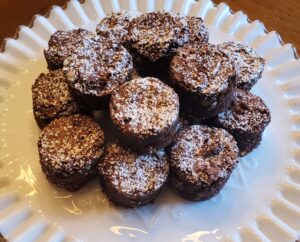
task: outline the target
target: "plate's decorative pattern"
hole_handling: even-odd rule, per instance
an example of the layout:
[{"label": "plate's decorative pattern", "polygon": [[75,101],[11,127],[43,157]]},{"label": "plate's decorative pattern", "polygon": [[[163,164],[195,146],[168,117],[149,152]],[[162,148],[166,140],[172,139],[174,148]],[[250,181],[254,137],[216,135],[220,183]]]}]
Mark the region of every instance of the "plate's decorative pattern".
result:
[{"label": "plate's decorative pattern", "polygon": [[[5,40],[4,52],[0,54],[0,232],[11,241],[71,241],[75,240],[94,241],[176,241],[188,242],[211,241],[255,242],[259,241],[290,242],[300,239],[300,75],[300,61],[292,44],[283,44],[277,32],[267,32],[260,21],[251,22],[243,12],[233,13],[224,2],[216,6],[209,0],[87,0],[83,3],[71,0],[64,9],[53,6],[46,16],[35,16],[30,27],[23,26],[18,29],[18,38]],[[186,15],[194,15],[202,17],[208,25],[212,42],[217,43],[229,40],[233,40],[250,43],[267,61],[266,69],[261,80],[253,90],[266,101],[272,112],[272,121],[265,133],[261,147],[242,159],[226,186],[217,197],[202,203],[193,203],[182,200],[167,190],[155,203],[137,210],[127,210],[110,207],[102,194],[96,180],[75,194],[63,191],[48,183],[40,170],[36,149],[36,142],[39,132],[32,116],[30,87],[34,80],[41,71],[46,71],[46,65],[41,50],[46,47],[50,35],[57,29],[69,29],[81,26],[94,31],[97,22],[107,13],[124,9],[143,12],[161,9],[176,11]]]}]

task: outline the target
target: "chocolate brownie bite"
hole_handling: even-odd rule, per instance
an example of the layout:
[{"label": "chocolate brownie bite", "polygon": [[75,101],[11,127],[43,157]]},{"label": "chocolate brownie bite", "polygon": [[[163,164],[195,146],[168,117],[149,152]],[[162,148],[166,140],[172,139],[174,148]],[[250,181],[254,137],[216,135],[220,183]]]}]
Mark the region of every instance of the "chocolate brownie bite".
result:
[{"label": "chocolate brownie bite", "polygon": [[171,56],[177,48],[188,42],[189,36],[186,19],[178,14],[167,12],[159,11],[157,12],[145,13],[135,18],[130,22],[126,41],[126,45],[133,57],[135,67],[142,76],[147,76],[164,77],[166,74]]},{"label": "chocolate brownie bite", "polygon": [[112,91],[131,78],[131,73],[133,69],[132,58],[126,49],[119,43],[114,42],[106,38],[102,38],[97,41],[92,42],[85,48],[81,48],[74,51],[72,55],[65,60],[63,69],[70,87],[71,92],[74,96],[76,100],[84,106],[93,110],[107,109],[108,107],[109,99]]},{"label": "chocolate brownie bite", "polygon": [[71,95],[69,91],[67,83],[62,70],[54,70],[46,74],[42,72],[35,81],[35,82],[32,86],[33,110],[34,116],[39,127],[42,128],[56,118],[65,116],[69,116],[80,112],[80,108]]},{"label": "chocolate brownie bite", "polygon": [[236,70],[237,80],[236,78],[238,88],[243,90],[248,91],[254,86],[261,77],[264,69],[265,64],[265,60],[256,53],[255,49],[245,44],[238,43],[232,42],[224,42],[221,46],[224,52],[234,61]]},{"label": "chocolate brownie bite", "polygon": [[189,38],[189,43],[199,43],[197,44],[206,43],[209,41],[209,34],[208,29],[205,25],[203,21],[200,17],[188,16],[186,18],[188,26]]},{"label": "chocolate brownie bite", "polygon": [[271,115],[269,110],[261,98],[251,93],[239,90],[234,94],[234,99],[231,105],[227,110],[215,117],[210,120],[210,124],[225,129],[230,133],[231,133],[237,142],[240,152],[239,156],[243,156],[249,153],[259,145],[262,138],[262,134],[266,127],[271,121]]},{"label": "chocolate brownie bite", "polygon": [[155,153],[139,154],[135,153],[129,149],[123,148],[117,144],[113,144],[107,149],[103,158],[99,164],[100,182],[104,191],[107,195],[112,203],[117,206],[121,206],[129,208],[141,207],[142,206],[153,201],[158,195],[167,179],[169,171],[169,164],[163,150],[161,150]]},{"label": "chocolate brownie bite", "polygon": [[38,141],[38,145],[41,167],[47,178],[51,182],[70,191],[74,191],[78,189],[91,179],[97,175],[97,165],[104,151],[104,134],[100,126],[89,117],[81,115],[72,115],[72,116],[57,118],[44,128]]},{"label": "chocolate brownie bite", "polygon": [[112,13],[109,15],[103,18],[97,26],[96,31],[99,36],[107,37],[115,40],[119,42],[124,43],[125,39],[126,34],[127,36],[129,24],[132,19],[137,16],[137,14],[133,12],[129,11],[122,11],[120,12]]},{"label": "chocolate brownie bite", "polygon": [[143,152],[150,146],[160,148],[168,145],[171,141],[177,127],[179,112],[179,102],[178,97],[174,90],[156,78],[150,77],[145,78],[138,78],[125,83],[112,94],[110,105],[110,116],[119,133],[119,138],[122,145],[132,148],[136,151]]},{"label": "chocolate brownie bite", "polygon": [[80,28],[75,30],[63,31],[59,30],[52,34],[48,43],[48,49],[44,51],[44,55],[46,59],[48,66],[49,70],[61,69],[63,66],[63,61],[69,56],[73,53],[73,51],[79,48],[83,48],[84,46],[88,45],[91,40],[92,42],[96,35],[89,31]]},{"label": "chocolate brownie bite", "polygon": [[170,184],[180,195],[186,199],[194,201],[201,201],[209,199],[217,194],[222,189],[238,161],[238,148],[235,140],[226,130],[198,125],[195,125],[182,129],[179,133],[174,144],[171,148],[170,157]]},{"label": "chocolate brownie bite", "polygon": [[234,66],[230,58],[215,45],[206,43],[200,45],[195,43],[193,44],[188,44],[178,50],[172,59],[170,65],[170,76],[169,80],[171,85],[175,88],[181,99],[181,103],[183,111],[200,119],[205,119],[214,116],[223,111],[229,106],[231,100],[236,86]]}]

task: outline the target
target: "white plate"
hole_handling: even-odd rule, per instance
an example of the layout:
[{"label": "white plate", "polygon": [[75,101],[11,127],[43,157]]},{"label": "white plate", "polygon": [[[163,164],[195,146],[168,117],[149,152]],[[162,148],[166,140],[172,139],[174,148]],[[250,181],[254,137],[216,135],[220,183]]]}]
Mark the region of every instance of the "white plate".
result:
[{"label": "white plate", "polygon": [[[48,17],[35,16],[32,27],[20,27],[19,38],[7,40],[4,53],[0,55],[0,231],[11,241],[67,241],[71,240],[96,241],[168,241],[176,242],[225,241],[245,242],[266,241],[291,242],[299,238],[300,224],[300,62],[292,45],[283,45],[277,32],[267,32],[260,21],[250,22],[242,12],[233,13],[225,3],[215,6],[211,1],[171,0],[88,0],[81,4],[77,1],[72,0],[64,10],[58,7],[52,7]],[[268,61],[263,76],[253,91],[264,99],[271,111],[272,121],[265,131],[262,143],[258,149],[242,159],[225,187],[217,197],[205,202],[187,202],[166,189],[154,204],[135,210],[127,210],[109,206],[106,198],[101,192],[96,179],[77,192],[71,194],[52,185],[45,179],[40,168],[36,143],[39,133],[32,114],[31,95],[31,86],[38,74],[47,71],[42,49],[46,47],[50,35],[57,29],[70,29],[80,26],[94,31],[97,22],[108,12],[128,9],[143,12],[161,9],[178,11],[183,14],[201,16],[209,27],[211,42],[216,43],[231,40],[246,42],[255,48]]]}]

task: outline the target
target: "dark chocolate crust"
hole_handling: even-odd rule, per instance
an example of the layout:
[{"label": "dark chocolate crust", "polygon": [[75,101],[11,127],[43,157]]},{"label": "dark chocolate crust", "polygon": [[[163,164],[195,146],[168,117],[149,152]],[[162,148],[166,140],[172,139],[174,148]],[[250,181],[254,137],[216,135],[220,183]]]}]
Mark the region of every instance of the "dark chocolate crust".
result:
[{"label": "dark chocolate crust", "polygon": [[51,70],[61,69],[63,66],[63,61],[69,56],[73,53],[73,51],[79,48],[82,48],[89,43],[89,41],[94,39],[95,35],[91,32],[80,28],[75,30],[63,31],[59,30],[52,34],[48,43],[48,49],[44,51],[44,55],[46,59],[48,65],[48,69]]},{"label": "dark chocolate crust", "polygon": [[184,181],[184,179],[179,178],[171,173],[170,177],[169,178],[169,183],[173,189],[175,189],[181,196],[187,200],[194,201],[204,201],[209,199],[215,196],[219,193],[226,183],[229,178],[229,176],[222,178],[220,178],[208,186],[202,185],[204,186],[195,185]]},{"label": "dark chocolate crust", "polygon": [[223,111],[228,107],[232,98],[236,86],[235,77],[235,71],[234,66],[230,58],[226,54],[222,52],[218,46],[206,43],[200,44],[188,44],[178,50],[173,58],[172,58],[170,66],[170,76],[169,80],[171,85],[175,88],[180,97],[181,104],[184,111],[198,118],[203,119],[214,116]]},{"label": "dark chocolate crust", "polygon": [[119,145],[113,144],[107,149],[103,158],[99,164],[100,182],[104,192],[106,193],[112,203],[117,206],[121,206],[129,208],[141,207],[142,206],[153,201],[158,195],[165,183],[167,179],[169,171],[169,164],[163,150],[161,150],[155,153],[139,154],[135,153],[129,149],[123,148]]},{"label": "dark chocolate crust", "polygon": [[104,134],[100,126],[87,116],[79,115],[73,115],[71,116],[58,118],[53,121],[43,129],[38,142],[38,146],[41,166],[44,173],[49,181],[68,190],[73,191],[78,189],[98,173],[96,172],[98,163],[104,151]]},{"label": "dark chocolate crust", "polygon": [[238,148],[235,140],[226,130],[199,125],[193,125],[181,130],[176,137],[176,141],[172,146],[170,152],[170,184],[180,195],[186,199],[195,201],[198,200],[202,201],[211,198],[219,192],[225,184],[238,161]]},{"label": "dark chocolate crust", "polygon": [[79,103],[81,106],[86,108],[87,112],[93,113],[93,110],[108,110],[110,97],[110,94],[105,96],[99,97],[98,97],[94,95],[89,95],[85,94],[78,90],[74,88],[72,88],[69,84],[69,89],[72,96],[73,96],[77,103]]},{"label": "dark chocolate crust", "polygon": [[132,56],[133,60],[133,64],[135,69],[141,77],[154,77],[164,81],[168,79],[169,67],[171,58],[174,53],[171,54],[154,62],[150,61],[149,59],[144,57],[136,51],[131,49],[130,52]]},{"label": "dark chocolate crust", "polygon": [[97,26],[96,31],[99,36],[107,37],[123,44],[125,42],[127,33],[128,33],[128,29],[130,22],[133,18],[137,16],[137,14],[133,12],[129,11],[122,11],[120,12],[112,13],[103,18]]},{"label": "dark chocolate crust", "polygon": [[261,78],[264,68],[265,64],[265,60],[257,54],[257,52],[251,47],[245,44],[238,43],[234,42],[226,42],[221,45],[222,50],[234,61],[236,72],[236,77],[237,87],[242,90],[249,91],[257,82]]},{"label": "dark chocolate crust", "polygon": [[168,145],[171,141],[173,136],[176,131],[179,114],[179,100],[177,95],[174,90],[156,78],[148,77],[146,78],[138,78],[125,83],[113,93],[110,102],[110,116],[119,133],[119,138],[122,145],[129,147],[139,152],[143,152],[150,146],[160,148]]},{"label": "dark chocolate crust", "polygon": [[243,156],[247,154],[257,147],[260,143],[262,136],[262,134],[266,127],[271,121],[271,115],[269,110],[265,104],[262,99],[255,95],[241,90],[237,90],[234,95],[233,101],[231,105],[227,110],[215,117],[207,121],[210,125],[220,127],[226,129],[230,133],[231,133],[237,142],[240,152],[239,156]]},{"label": "dark chocolate crust", "polygon": [[65,78],[62,70],[55,70],[45,74],[41,73],[32,86],[33,111],[36,121],[38,125],[41,129],[48,124],[53,120],[57,118],[65,116],[69,116],[80,112],[79,105],[75,101],[75,100],[70,93],[67,82]]},{"label": "dark chocolate crust", "polygon": [[133,70],[132,57],[124,47],[119,43],[117,43],[105,38],[100,38],[93,42],[91,42],[84,48],[75,50],[72,55],[65,60],[63,69],[72,93],[77,101],[88,108],[97,110],[98,109],[108,108],[107,105],[112,91],[131,78],[131,73]]}]

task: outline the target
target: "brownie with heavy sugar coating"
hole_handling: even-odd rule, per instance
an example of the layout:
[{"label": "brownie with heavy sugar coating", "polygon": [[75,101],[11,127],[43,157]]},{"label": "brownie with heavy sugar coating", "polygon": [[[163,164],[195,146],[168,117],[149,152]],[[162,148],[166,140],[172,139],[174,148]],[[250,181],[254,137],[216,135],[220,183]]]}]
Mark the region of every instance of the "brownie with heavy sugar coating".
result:
[{"label": "brownie with heavy sugar coating", "polygon": [[188,43],[196,43],[200,44],[203,43],[207,43],[209,40],[209,34],[208,29],[201,18],[200,17],[188,16],[187,15],[186,19],[188,27],[189,36],[189,40]]},{"label": "brownie with heavy sugar coating", "polygon": [[167,77],[167,74],[170,58],[177,48],[188,42],[189,38],[188,26],[185,18],[176,13],[165,12],[163,11],[157,11],[159,12],[144,13],[135,18],[130,22],[126,39],[126,45],[133,57],[135,67],[141,76],[152,76],[160,78]]},{"label": "brownie with heavy sugar coating", "polygon": [[74,191],[78,189],[91,179],[97,175],[97,166],[101,157],[104,152],[105,139],[104,134],[100,126],[89,117],[81,115],[73,115],[71,116],[58,118],[53,121],[43,129],[38,142],[38,146],[41,166],[44,173],[49,181],[61,187],[71,191]]},{"label": "brownie with heavy sugar coating", "polygon": [[110,105],[110,116],[114,125],[117,128],[120,141],[123,146],[126,146],[131,148],[138,152],[142,152],[146,150],[150,147],[162,148],[170,144],[177,128],[179,113],[179,99],[174,90],[159,80],[153,77],[149,77],[145,78],[138,78],[125,83],[112,94]]},{"label": "brownie with heavy sugar coating", "polygon": [[251,93],[241,90],[237,90],[234,95],[234,98],[231,105],[227,110],[215,117],[205,122],[210,123],[208,124],[226,129],[230,133],[231,133],[237,142],[240,152],[240,156],[244,156],[250,152],[254,149],[260,144],[262,137],[263,132],[271,120],[271,116],[270,112],[268,108],[261,98]]},{"label": "brownie with heavy sugar coating", "polygon": [[123,44],[126,40],[126,36],[128,32],[128,28],[131,20],[135,17],[139,15],[138,14],[131,11],[123,11],[119,12],[114,12],[109,15],[108,15],[102,19],[99,23],[96,28],[96,33],[100,36],[107,37],[111,39],[113,39]]},{"label": "brownie with heavy sugar coating", "polygon": [[163,149],[154,153],[150,153],[138,154],[127,148],[124,148],[116,144],[114,144],[108,147],[103,158],[99,164],[100,182],[104,192],[106,193],[112,203],[117,206],[121,206],[129,208],[134,208],[142,206],[153,201],[158,195],[166,181],[169,173],[169,164]]},{"label": "brownie with heavy sugar coating", "polygon": [[79,28],[77,29],[66,31],[59,30],[52,34],[48,43],[48,49],[44,50],[44,55],[46,59],[48,65],[48,69],[51,70],[61,69],[63,66],[63,61],[69,56],[73,53],[73,51],[79,48],[83,48],[88,45],[90,41],[93,41],[96,36],[95,34],[87,30]]},{"label": "brownie with heavy sugar coating", "polygon": [[235,65],[236,73],[237,77],[236,79],[238,88],[243,90],[248,91],[254,86],[261,77],[264,69],[265,64],[265,60],[259,56],[255,49],[246,44],[239,43],[233,42],[226,42],[221,45],[222,50],[234,61]]},{"label": "brownie with heavy sugar coating", "polygon": [[92,110],[108,109],[108,105],[111,93],[122,84],[131,79],[131,73],[133,70],[132,57],[124,47],[119,43],[117,43],[107,38],[99,37],[100,38],[92,42],[84,48],[81,48],[73,51],[72,55],[65,60],[63,70],[68,81],[71,92],[77,101],[84,106]]},{"label": "brownie with heavy sugar coating", "polygon": [[81,112],[82,110],[76,102],[72,96],[69,90],[67,82],[65,78],[62,70],[54,70],[46,74],[42,72],[35,81],[32,87],[33,111],[35,119],[38,125],[41,129],[51,122],[53,120],[60,117],[67,116]]},{"label": "brownie with heavy sugar coating", "polygon": [[170,76],[169,80],[171,85],[175,88],[180,97],[181,105],[184,113],[200,119],[204,119],[212,117],[225,110],[229,105],[236,87],[235,74],[234,66],[230,58],[225,53],[220,50],[219,46],[206,43],[200,45],[196,43],[188,44],[178,50],[172,59],[170,65]]},{"label": "brownie with heavy sugar coating", "polygon": [[201,201],[209,199],[217,194],[222,189],[236,165],[238,161],[238,148],[235,140],[226,130],[199,125],[193,125],[186,128],[182,129],[176,137],[176,142],[172,145],[169,156],[170,164],[170,184],[180,195],[186,199],[194,201]]}]

